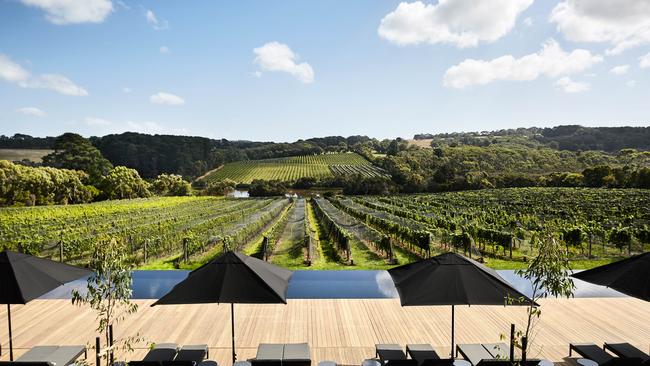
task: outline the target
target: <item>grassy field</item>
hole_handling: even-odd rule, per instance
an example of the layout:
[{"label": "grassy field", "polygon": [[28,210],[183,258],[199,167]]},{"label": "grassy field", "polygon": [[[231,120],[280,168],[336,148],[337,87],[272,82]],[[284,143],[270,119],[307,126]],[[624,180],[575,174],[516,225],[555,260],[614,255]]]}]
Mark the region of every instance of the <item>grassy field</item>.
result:
[{"label": "grassy field", "polygon": [[205,175],[201,179],[207,181],[217,181],[229,179],[239,183],[249,183],[256,179],[288,181],[294,181],[302,177],[324,178],[344,174],[361,174],[365,176],[371,176],[382,175],[381,171],[361,156],[355,153],[339,153],[335,154],[326,154],[307,156],[300,156],[272,159],[244,161],[231,163],[225,165]]},{"label": "grassy field", "polygon": [[25,160],[29,160],[33,162],[41,162],[43,157],[48,154],[54,150],[42,149],[0,149],[0,160],[19,161]]}]

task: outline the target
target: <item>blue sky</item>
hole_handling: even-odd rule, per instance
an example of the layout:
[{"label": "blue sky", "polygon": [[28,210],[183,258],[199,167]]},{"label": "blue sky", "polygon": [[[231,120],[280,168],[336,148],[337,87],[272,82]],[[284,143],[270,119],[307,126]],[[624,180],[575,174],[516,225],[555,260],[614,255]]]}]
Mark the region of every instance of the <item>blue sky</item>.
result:
[{"label": "blue sky", "polygon": [[650,125],[650,2],[643,0],[606,1],[602,0],[490,0],[479,3],[469,0],[410,2],[365,0],[345,1],[227,1],[0,0],[0,134],[25,133],[38,136],[56,135],[70,130],[87,136],[130,131],[208,136],[216,138],[287,141],[317,136],[361,134],[379,138],[410,137],[415,133],[488,130],[517,127],[581,124],[591,126]]}]

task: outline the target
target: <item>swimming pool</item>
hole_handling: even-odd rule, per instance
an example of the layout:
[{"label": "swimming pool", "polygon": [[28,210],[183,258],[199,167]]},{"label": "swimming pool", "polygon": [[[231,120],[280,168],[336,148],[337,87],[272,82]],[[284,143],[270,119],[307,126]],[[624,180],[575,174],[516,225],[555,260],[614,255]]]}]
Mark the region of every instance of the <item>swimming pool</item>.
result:
[{"label": "swimming pool", "polygon": [[[354,298],[397,298],[398,294],[387,271],[377,270],[341,270],[337,271],[319,270],[299,270],[294,272],[289,286],[287,297],[291,299],[331,299]],[[133,271],[133,299],[157,299],[172,289],[174,285],[186,278],[189,271],[176,270],[172,271],[158,270],[149,271]],[[622,297],[626,295],[604,287],[590,284],[579,280],[574,280],[576,285],[574,297]],[[72,289],[85,289],[86,280],[78,280],[65,285],[41,297],[45,299],[65,299],[70,298]],[[519,291],[530,296],[532,289],[530,282],[518,276],[511,270],[499,270],[499,274]]]}]

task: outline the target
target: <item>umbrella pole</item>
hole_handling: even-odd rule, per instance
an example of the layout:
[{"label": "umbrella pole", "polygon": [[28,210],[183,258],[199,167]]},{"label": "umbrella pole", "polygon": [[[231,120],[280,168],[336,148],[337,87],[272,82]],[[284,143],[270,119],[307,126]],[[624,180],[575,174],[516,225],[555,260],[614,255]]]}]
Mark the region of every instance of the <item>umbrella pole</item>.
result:
[{"label": "umbrella pole", "polygon": [[13,361],[13,348],[12,335],[11,316],[10,304],[7,304],[8,327],[9,337],[9,343],[10,361]]},{"label": "umbrella pole", "polygon": [[455,307],[456,306],[452,305],[452,312],[451,331],[451,357],[453,360],[454,356],[454,352],[455,326]]},{"label": "umbrella pole", "polygon": [[232,357],[233,365],[236,361],[235,342],[235,334],[234,315],[234,303],[231,303],[231,324],[232,344]]}]

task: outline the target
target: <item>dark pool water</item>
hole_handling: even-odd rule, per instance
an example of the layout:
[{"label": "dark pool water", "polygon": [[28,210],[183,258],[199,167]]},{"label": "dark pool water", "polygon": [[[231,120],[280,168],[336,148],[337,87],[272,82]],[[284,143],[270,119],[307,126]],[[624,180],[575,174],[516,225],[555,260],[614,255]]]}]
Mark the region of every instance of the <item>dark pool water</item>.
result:
[{"label": "dark pool water", "polygon": [[[307,270],[299,270],[294,273],[288,289],[288,299],[328,299],[351,298],[394,298],[399,296],[387,271],[354,270],[329,271]],[[133,271],[133,299],[158,299],[172,289],[174,285],[187,277],[189,271]],[[625,295],[604,287],[590,284],[579,280],[575,280],[576,288],[574,297],[620,297]],[[496,271],[517,290],[529,296],[532,289],[530,282],[518,276],[511,270]],[[70,298],[72,289],[83,290],[86,284],[85,280],[78,280],[65,285],[43,296],[42,298],[57,299],[63,299]]]}]

